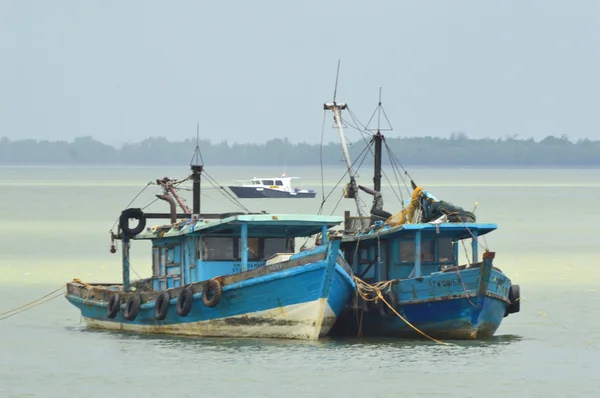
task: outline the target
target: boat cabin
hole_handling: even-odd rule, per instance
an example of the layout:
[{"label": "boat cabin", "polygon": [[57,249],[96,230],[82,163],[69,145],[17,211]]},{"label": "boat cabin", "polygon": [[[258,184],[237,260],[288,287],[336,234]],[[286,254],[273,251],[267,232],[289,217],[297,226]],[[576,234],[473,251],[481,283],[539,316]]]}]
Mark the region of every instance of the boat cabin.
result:
[{"label": "boat cabin", "polygon": [[425,276],[459,266],[459,250],[464,253],[463,244],[468,247],[467,260],[470,265],[479,263],[479,252],[477,238],[498,228],[495,224],[467,223],[445,223],[437,225],[426,223],[406,224],[398,227],[377,229],[357,236],[348,236],[343,239],[342,246],[346,261],[352,266],[354,274],[369,283],[387,280],[402,279]]},{"label": "boat cabin", "polygon": [[152,240],[152,273],[151,284],[153,290],[158,291],[206,280],[219,276],[240,273],[277,262],[288,260],[295,252],[295,239],[322,233],[325,239],[321,244],[326,245],[327,230],[343,221],[343,217],[327,216],[299,215],[250,214],[231,216],[215,220],[199,220],[193,223],[189,221],[177,228],[170,226],[149,228],[133,239]]},{"label": "boat cabin", "polygon": [[285,174],[281,176],[276,178],[270,177],[267,178],[257,177],[252,178],[250,181],[246,180],[237,180],[241,182],[243,187],[267,188],[289,192],[291,192],[294,190],[300,190],[300,188],[296,188],[292,189],[292,180],[300,180],[300,177],[286,177]]}]

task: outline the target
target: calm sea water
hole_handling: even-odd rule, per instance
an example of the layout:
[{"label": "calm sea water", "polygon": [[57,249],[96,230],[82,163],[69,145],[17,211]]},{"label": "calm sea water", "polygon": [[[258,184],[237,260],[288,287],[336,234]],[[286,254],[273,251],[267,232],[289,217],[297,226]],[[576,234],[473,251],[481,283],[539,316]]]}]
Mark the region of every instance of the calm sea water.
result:
[{"label": "calm sea water", "polygon": [[[564,397],[599,396],[600,380],[600,287],[598,217],[596,206],[600,198],[600,170],[417,168],[409,171],[414,179],[439,198],[472,209],[477,201],[478,221],[497,223],[500,227],[482,242],[497,253],[495,264],[520,285],[523,300],[520,313],[505,318],[494,339],[443,346],[424,341],[362,339],[326,340],[315,342],[245,339],[198,339],[90,331],[80,322],[79,312],[62,297],[0,322],[0,397],[39,397],[75,395],[98,398],[114,394],[132,396],[225,397],[241,395],[251,397],[365,397],[419,396]],[[89,282],[120,281],[120,257],[109,253],[109,230],[121,211],[148,182],[164,176],[183,177],[188,173],[186,168],[6,168],[0,168],[0,313],[40,297],[76,277]],[[311,167],[277,170],[262,168],[233,169],[221,167],[207,170],[220,184],[227,185],[238,179],[275,176],[284,171],[304,178],[302,186],[318,190],[317,200],[242,200],[243,205],[252,211],[315,213],[319,208],[322,189],[320,169]],[[205,212],[233,211],[238,209],[205,180],[202,207]],[[148,244],[133,245],[133,268],[142,278],[150,275]],[[336,206],[342,190],[338,186],[324,207],[324,213],[342,215],[344,210],[354,210],[352,200],[343,200]],[[325,191],[332,189],[343,173],[340,167],[325,170]],[[155,199],[156,186],[150,186],[133,204],[141,208]],[[385,209],[393,213],[400,205],[389,186],[385,186]],[[365,186],[372,184],[369,170],[359,179]],[[155,203],[147,210],[166,211],[165,203]]]}]

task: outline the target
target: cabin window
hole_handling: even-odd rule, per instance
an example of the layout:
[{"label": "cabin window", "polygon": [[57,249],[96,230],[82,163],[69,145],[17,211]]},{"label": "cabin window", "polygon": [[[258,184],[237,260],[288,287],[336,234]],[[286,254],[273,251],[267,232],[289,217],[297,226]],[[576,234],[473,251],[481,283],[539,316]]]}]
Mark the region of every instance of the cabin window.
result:
[{"label": "cabin window", "polygon": [[257,180],[253,180],[253,184],[258,185],[262,184],[261,183],[261,182]]},{"label": "cabin window", "polygon": [[443,238],[438,240],[438,262],[455,262],[454,255],[454,250],[451,238]]},{"label": "cabin window", "polygon": [[294,241],[293,239],[283,238],[264,238],[264,258],[268,259],[272,256],[277,253],[289,253],[294,251],[293,245]]},{"label": "cabin window", "polygon": [[167,246],[169,247],[165,247],[166,251],[166,264],[169,265],[174,264],[175,262],[175,247],[171,246]]},{"label": "cabin window", "polygon": [[400,263],[413,263],[415,258],[415,244],[414,240],[405,240],[400,242]]},{"label": "cabin window", "polygon": [[273,180],[262,180],[263,185],[267,185],[269,186],[274,185]]},{"label": "cabin window", "polygon": [[276,180],[275,183],[275,185],[280,186],[284,185],[283,184],[281,180]]},{"label": "cabin window", "polygon": [[205,237],[203,244],[203,260],[211,261],[220,260],[235,260],[234,239],[230,238],[220,237]]},{"label": "cabin window", "polygon": [[[248,261],[256,261],[260,260],[260,253],[259,238],[248,238],[247,240],[248,254]],[[242,245],[240,240],[239,246],[237,246],[241,249]]]},{"label": "cabin window", "polygon": [[428,240],[422,240],[421,245],[421,256],[422,262],[431,262],[435,261],[435,242],[432,238],[431,240],[427,239]]}]

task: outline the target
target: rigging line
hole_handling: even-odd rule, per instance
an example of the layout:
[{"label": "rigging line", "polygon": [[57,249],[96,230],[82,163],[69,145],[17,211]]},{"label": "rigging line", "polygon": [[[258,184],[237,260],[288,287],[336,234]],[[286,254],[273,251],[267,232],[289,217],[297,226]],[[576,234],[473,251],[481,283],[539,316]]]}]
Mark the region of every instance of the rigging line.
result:
[{"label": "rigging line", "polygon": [[[378,106],[374,111],[371,117],[365,127],[364,126],[365,130],[369,130],[367,128],[371,122],[376,113],[380,110],[383,112],[384,117],[388,124],[389,130],[393,130],[393,128],[389,119],[383,107],[381,102],[380,101]],[[379,123],[378,121],[378,125],[379,127]],[[378,126],[378,130],[380,130],[379,128]],[[388,130],[388,129],[384,129],[384,130]]]},{"label": "rigging line", "polygon": [[194,160],[194,156],[196,159],[196,165],[198,162],[198,154],[201,161],[202,165],[204,165],[204,161],[199,146],[199,123],[197,123],[197,125],[196,146],[192,155],[192,158],[190,162],[191,166]]},{"label": "rigging line", "polygon": [[160,199],[156,198],[147,205],[144,207],[140,209],[143,210],[144,210],[159,200]]},{"label": "rigging line", "polygon": [[388,156],[393,169],[397,184],[398,184],[398,188],[400,192],[402,191],[400,183],[398,180],[399,177],[403,184],[405,189],[407,190],[408,196],[412,195],[411,191],[409,188],[405,179],[400,171],[395,159],[390,155],[389,150],[388,152]]},{"label": "rigging line", "polygon": [[351,123],[346,119],[342,118],[342,122],[346,124],[347,126],[360,132],[362,132],[366,134],[374,135],[373,133],[366,131],[363,129],[354,125]]},{"label": "rigging line", "polygon": [[[388,154],[389,160],[390,158],[390,163],[398,168],[402,168],[407,176],[412,179],[411,177],[406,170],[399,161],[396,156],[391,149],[386,140],[385,144],[386,150]],[[405,185],[406,187],[406,182],[404,178],[405,177],[400,176]]]},{"label": "rigging line", "polygon": [[398,163],[408,177],[412,180],[412,177],[404,167],[396,156],[393,152],[389,146],[387,142],[385,142],[385,144],[389,151],[389,153],[391,153]]},{"label": "rigging line", "polygon": [[[392,191],[398,200],[400,201],[402,206],[403,206],[403,194],[402,196],[400,185],[398,181],[397,180],[398,186],[398,193],[397,193],[395,189],[396,187],[392,184],[385,171],[382,169],[381,171],[387,182],[390,186],[392,190]],[[372,148],[369,148],[370,153],[374,156],[374,154]],[[366,139],[363,134],[363,139],[368,145],[368,143]],[[400,196],[398,196],[399,192]]]},{"label": "rigging line", "polygon": [[334,208],[330,214],[330,215],[334,215],[333,214],[336,210],[341,201],[344,197],[344,195],[342,194],[339,199]]},{"label": "rigging line", "polygon": [[[375,110],[369,122],[366,126],[362,124],[353,112],[347,107],[349,113],[355,123],[361,125],[363,130],[360,134],[367,134],[371,136],[371,137],[375,135],[366,128],[375,114],[379,107],[384,112],[384,116],[390,127],[390,129],[393,129],[382,106],[378,106]],[[398,184],[398,192],[397,194],[393,185],[385,172],[386,171],[381,170],[386,180],[391,187],[393,192],[397,199],[401,202],[401,206],[404,207],[403,201],[404,201],[400,186],[400,185],[396,176],[396,181]],[[370,148],[371,154],[373,154],[372,150]],[[404,183],[405,187],[407,187],[405,181]],[[363,135],[363,139],[366,141]],[[393,167],[393,162],[391,162],[391,163]],[[386,148],[387,146],[387,140],[386,143]],[[400,198],[398,195],[399,192]]]},{"label": "rigging line", "polygon": [[[348,168],[345,172],[332,189],[329,193],[323,200],[320,206],[319,210],[317,214],[321,214],[324,205],[326,201],[331,195],[338,186],[345,178],[346,176],[349,172]],[[351,169],[353,169],[354,163],[358,162],[359,157],[358,159],[357,157],[351,165]],[[363,150],[363,153],[367,148],[366,146]],[[358,156],[362,155],[362,153]]]},{"label": "rigging line", "polygon": [[249,213],[250,211],[244,206],[240,203],[235,200],[236,199],[231,198],[225,190],[225,188],[221,186],[219,187],[213,184],[213,182],[209,180],[209,183],[213,185],[216,188],[218,188],[218,192],[222,194],[225,198],[225,199],[229,200],[232,204]]},{"label": "rigging line", "polygon": [[[351,117],[354,122],[362,127],[362,130],[355,127],[362,135],[363,141],[367,142],[364,135],[368,135],[372,137],[375,135],[367,129],[368,124],[367,122],[367,126],[363,125],[353,112],[347,107],[349,113]],[[400,184],[398,182],[398,194],[396,191],[394,185],[392,184],[385,171],[382,170],[382,174],[383,174],[386,180],[392,189],[392,191],[396,197],[401,203],[402,208],[403,206],[403,196],[401,192]],[[391,130],[391,124],[385,115],[384,111],[384,115]],[[369,149],[372,155],[373,153],[372,148]],[[376,108],[373,115],[377,112]],[[351,126],[347,121],[346,123]]]},{"label": "rigging line", "polygon": [[[399,171],[399,166],[403,168],[399,163],[395,156],[391,151],[389,147],[386,142],[386,149],[388,153],[389,158],[393,168],[395,168],[394,167],[398,169],[398,173],[406,189],[409,196],[411,196],[411,191],[409,188],[405,179]],[[412,180],[412,179],[406,170],[405,171],[406,175]],[[399,188],[400,190],[400,184],[398,184]]]},{"label": "rigging line", "polygon": [[321,136],[320,149],[320,158],[321,176],[322,196],[322,200],[324,203],[325,197],[324,181],[323,160],[323,144],[325,125],[326,121],[327,111],[324,111],[324,114],[322,128]]},{"label": "rigging line", "polygon": [[365,128],[366,130],[366,126],[369,126],[375,115],[380,107],[381,103],[379,103],[379,106],[375,108],[375,109],[369,120],[366,125]]},{"label": "rigging line", "polygon": [[130,262],[130,268],[135,274],[139,279],[140,280],[144,279],[135,271],[135,270],[132,266]]},{"label": "rigging line", "polygon": [[[155,184],[151,181],[149,181],[145,187],[133,198],[125,208],[129,208],[129,207],[149,186]],[[120,217],[117,217],[117,218],[112,226],[109,231],[112,231],[118,222]]]},{"label": "rigging line", "polygon": [[392,129],[393,131],[393,128],[390,121],[389,122],[389,118],[388,118],[384,108],[383,107],[382,105],[381,108],[380,106],[382,112],[383,112],[385,118],[391,130]]},{"label": "rigging line", "polygon": [[[360,154],[358,158],[357,159],[357,160],[362,158],[362,159],[360,163],[357,168],[358,171],[366,158],[366,151],[363,150],[364,155],[361,158]],[[340,202],[344,195],[342,195],[340,199],[338,201],[331,214],[332,216]],[[362,203],[362,207],[366,208],[367,206],[365,202],[359,197],[360,202]],[[371,146],[367,146],[366,148],[371,148]],[[373,142],[369,143],[372,144],[372,143]]]},{"label": "rigging line", "polygon": [[189,175],[183,179],[182,180],[178,180],[172,183],[173,188],[174,187],[179,185],[187,181],[192,179],[193,175],[191,174]]},{"label": "rigging line", "polygon": [[216,180],[205,171],[204,172],[204,173],[207,178],[208,182],[216,188],[220,188],[219,191],[226,198],[230,200],[233,204],[237,204],[238,206],[244,210],[249,213],[250,212],[243,204],[233,197],[230,193],[226,191],[224,187],[219,184]]},{"label": "rigging line", "polygon": [[390,157],[389,152],[388,153],[388,157],[390,160],[390,164],[392,165],[392,169],[394,176],[396,180],[396,183],[398,187],[398,191],[400,195],[401,201],[401,206],[404,211],[404,199],[402,193],[402,191],[399,179],[399,173],[401,178],[406,188],[406,182],[402,179],[401,175],[397,169],[397,167],[394,167],[394,164]]},{"label": "rigging line", "polygon": [[209,182],[215,187],[216,184],[220,189],[219,190],[219,192],[223,194],[227,199],[228,196],[230,200],[248,213],[250,213],[250,210],[245,207],[241,202],[232,195],[211,176],[206,173],[205,171],[205,174],[208,178]]},{"label": "rigging line", "polygon": [[[348,168],[345,172],[329,193],[325,198],[321,204],[319,210],[317,214],[321,214],[324,205],[327,199],[328,199],[338,186],[344,179],[349,172]],[[351,165],[350,169],[353,169],[354,165],[363,154],[368,148],[368,146],[363,149],[363,150]],[[356,169],[355,173],[358,171]]]},{"label": "rigging line", "polygon": [[371,134],[368,130],[365,125],[363,125],[360,121],[355,115],[351,109],[347,105],[347,110],[349,114],[350,114],[352,118],[356,120],[356,123],[360,125],[364,131],[365,131]]}]

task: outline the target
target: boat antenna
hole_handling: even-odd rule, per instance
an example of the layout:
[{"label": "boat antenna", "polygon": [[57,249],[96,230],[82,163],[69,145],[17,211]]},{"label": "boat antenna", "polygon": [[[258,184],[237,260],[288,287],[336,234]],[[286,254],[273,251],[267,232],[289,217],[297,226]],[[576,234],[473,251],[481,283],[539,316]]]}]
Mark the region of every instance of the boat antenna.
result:
[{"label": "boat antenna", "polygon": [[345,197],[348,198],[353,198],[355,201],[362,228],[366,228],[368,226],[368,222],[364,218],[360,200],[358,194],[358,190],[355,177],[356,173],[353,169],[342,125],[341,115],[341,111],[347,108],[347,104],[343,103],[338,104],[336,101],[340,64],[340,60],[338,60],[338,64],[332,103],[324,103],[324,110],[331,110],[333,114],[335,123],[336,123],[347,168],[347,171],[350,177],[350,183],[346,186]]},{"label": "boat antenna", "polygon": [[[193,164],[198,165],[203,165],[204,163],[202,155],[200,150],[199,143],[199,123],[197,123],[197,128],[196,145],[190,164],[191,167]],[[198,162],[199,159],[201,163]]]},{"label": "boat antenna", "polygon": [[[379,193],[381,190],[381,179],[382,171],[381,173],[382,155],[382,141],[386,138],[381,133],[381,131],[392,131],[393,129],[382,105],[382,89],[380,86],[379,91],[379,98],[378,105],[368,122],[366,130],[374,133],[373,138],[375,150],[374,157],[374,175],[373,179],[374,187],[373,189]],[[377,129],[368,129],[368,126],[374,117],[377,113]],[[386,129],[381,129],[381,115],[382,113],[389,127]]]},{"label": "boat antenna", "polygon": [[333,101],[334,105],[336,103],[336,99],[338,82],[340,66],[340,61],[342,60],[338,60],[338,64],[337,67],[335,84],[334,88]]},{"label": "boat antenna", "polygon": [[191,160],[190,165],[192,172],[193,190],[192,188],[193,196],[193,202],[192,217],[199,218],[200,212],[201,181],[201,174],[203,170],[203,166],[204,162],[200,149],[199,144],[199,123],[197,123],[197,127],[196,146]]}]

